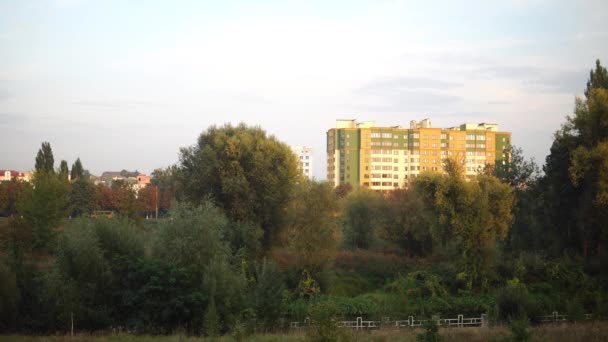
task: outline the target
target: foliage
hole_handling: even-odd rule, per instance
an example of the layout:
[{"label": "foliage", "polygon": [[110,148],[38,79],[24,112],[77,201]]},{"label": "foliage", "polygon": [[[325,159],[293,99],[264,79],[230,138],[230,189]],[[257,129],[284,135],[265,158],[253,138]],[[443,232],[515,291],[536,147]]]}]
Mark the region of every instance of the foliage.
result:
[{"label": "foliage", "polygon": [[139,202],[138,207],[142,209],[146,218],[150,215],[154,215],[157,209],[159,197],[158,199],[158,187],[150,184],[142,189],[140,189],[137,195],[137,201]]},{"label": "foliage", "polygon": [[424,209],[422,200],[412,189],[399,189],[391,192],[386,198],[387,210],[386,215],[388,218],[386,223],[379,232],[381,236],[386,240],[394,243],[398,246],[409,256],[424,256],[432,253],[432,239],[428,223],[424,215]]},{"label": "foliage", "polygon": [[186,199],[196,204],[201,204],[210,197],[232,221],[254,223],[264,230],[263,245],[266,250],[274,244],[284,227],[284,209],[292,197],[294,184],[303,178],[297,168],[297,161],[290,148],[273,137],[268,137],[262,129],[249,127],[244,124],[236,126],[211,127],[200,135],[195,146],[180,149],[179,179]]},{"label": "foliage", "polygon": [[352,248],[359,248],[366,249],[370,247],[375,238],[376,232],[383,223],[380,213],[383,205],[382,197],[378,194],[365,188],[357,188],[347,196],[343,211],[344,241],[346,246]]},{"label": "foliage", "polygon": [[61,160],[59,170],[58,175],[60,179],[67,182],[68,180],[69,175],[69,171],[67,161],[63,160]]},{"label": "foliage", "polygon": [[92,213],[95,208],[95,204],[96,200],[94,187],[90,182],[81,177],[75,179],[75,181],[71,183],[69,191],[69,204],[68,202],[70,216],[77,217]]},{"label": "foliage", "polygon": [[304,181],[301,186],[290,208],[289,233],[289,246],[296,254],[302,267],[319,271],[331,261],[340,241],[340,232],[336,217],[338,209],[337,201],[331,186],[327,183],[321,183]]},{"label": "foliage", "polygon": [[262,327],[266,330],[272,329],[283,315],[286,309],[286,304],[283,296],[285,289],[284,276],[273,262],[264,259],[256,264],[255,269],[255,278],[250,281],[250,288],[249,297],[256,316],[260,318]]},{"label": "foliage", "polygon": [[608,89],[608,72],[605,67],[602,66],[600,61],[598,58],[596,61],[596,66],[595,70],[591,69],[590,74],[584,93],[586,97],[589,97],[591,90],[601,88]]},{"label": "foliage", "polygon": [[0,216],[15,216],[18,212],[18,205],[21,201],[22,196],[31,189],[31,184],[26,182],[17,181],[16,179],[11,179],[11,181],[6,181],[0,182]]},{"label": "foliage", "polygon": [[311,324],[311,326],[308,331],[308,337],[310,341],[327,342],[348,340],[348,336],[345,335],[345,331],[338,328],[336,324],[341,319],[342,315],[341,308],[335,302],[327,300],[328,301],[321,301],[314,304],[309,308],[309,313]]},{"label": "foliage", "polygon": [[424,332],[418,335],[417,336],[416,341],[427,342],[438,342],[443,340],[439,334],[439,327],[434,319],[429,319],[423,324]]},{"label": "foliage", "polygon": [[18,316],[18,310],[21,299],[21,295],[18,287],[16,274],[1,258],[0,261],[0,330],[7,331],[12,329]]},{"label": "foliage", "polygon": [[505,239],[509,226],[512,221],[512,209],[514,198],[511,188],[492,175],[480,175],[475,179],[467,182],[455,172],[447,176],[424,174],[417,178],[414,187],[421,196],[426,209],[432,213],[431,227],[434,240],[445,246],[449,241],[456,244],[466,277],[471,286],[481,286],[490,270],[493,262],[493,247],[497,238]]},{"label": "foliage", "polygon": [[85,178],[84,177],[84,171],[80,158],[77,158],[73,165],[72,164],[71,175],[71,180],[76,180]]},{"label": "foliage", "polygon": [[528,331],[529,321],[525,318],[516,319],[512,320],[509,324],[509,328],[511,332],[511,341],[516,342],[526,342],[530,340],[530,334]]},{"label": "foliage", "polygon": [[35,169],[37,173],[54,174],[54,159],[52,149],[49,142],[43,142],[40,149],[38,151],[35,161]]},{"label": "foliage", "polygon": [[170,210],[172,201],[174,201],[177,193],[179,192],[180,186],[177,175],[178,169],[176,165],[172,165],[165,168],[161,168],[155,169],[152,173],[152,177],[151,184],[158,188],[158,200],[159,210],[165,211]]},{"label": "foliage", "polygon": [[532,182],[533,182],[540,176],[540,169],[533,159],[525,160],[523,153],[523,149],[515,146],[511,146],[510,150],[506,152],[506,156],[505,157],[506,161],[504,164],[500,163],[494,167],[493,174],[502,181],[513,187],[525,187]]},{"label": "foliage", "polygon": [[32,228],[33,234],[33,244],[35,248],[40,249],[50,245],[53,237],[53,229],[59,226],[62,220],[66,215],[66,209],[68,198],[68,194],[67,185],[59,179],[55,174],[39,173],[35,173],[33,181],[33,187],[27,188],[18,204],[18,210],[22,215],[27,223]]},{"label": "foliage", "polygon": [[159,258],[173,262],[179,267],[188,267],[198,273],[198,279],[202,280],[202,273],[205,268],[215,256],[226,257],[229,249],[223,238],[225,230],[228,224],[227,220],[220,210],[209,202],[205,202],[201,206],[195,207],[185,204],[177,204],[173,207],[168,219],[160,223],[154,239],[153,254]]},{"label": "foliage", "polygon": [[541,193],[547,203],[539,212],[539,216],[547,227],[551,227],[550,235],[556,243],[554,253],[573,252],[587,257],[594,256],[600,257],[608,242],[608,233],[605,228],[608,224],[608,190],[608,174],[605,167],[608,162],[608,148],[606,144],[608,137],[608,92],[606,80],[606,70],[597,60],[596,69],[591,71],[585,94],[585,99],[577,98],[573,117],[569,117],[556,134],[545,168],[545,177],[540,181]]},{"label": "foliage", "polygon": [[198,286],[197,278],[193,272],[187,268],[179,267],[173,262],[153,259],[141,259],[129,266],[129,270],[124,297],[124,304],[127,311],[131,313],[129,317],[131,324],[144,332],[161,333],[165,334],[174,332],[178,328],[183,328],[192,333],[198,333],[205,297]]}]

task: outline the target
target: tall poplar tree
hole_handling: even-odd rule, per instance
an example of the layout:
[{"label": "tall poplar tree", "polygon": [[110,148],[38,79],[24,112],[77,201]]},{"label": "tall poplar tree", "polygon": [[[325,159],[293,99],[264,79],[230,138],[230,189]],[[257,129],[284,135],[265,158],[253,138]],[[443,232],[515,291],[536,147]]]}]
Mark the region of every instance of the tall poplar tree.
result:
[{"label": "tall poplar tree", "polygon": [[43,142],[40,149],[38,151],[35,161],[35,168],[36,172],[42,172],[50,174],[54,174],[54,159],[52,149],[49,142]]}]

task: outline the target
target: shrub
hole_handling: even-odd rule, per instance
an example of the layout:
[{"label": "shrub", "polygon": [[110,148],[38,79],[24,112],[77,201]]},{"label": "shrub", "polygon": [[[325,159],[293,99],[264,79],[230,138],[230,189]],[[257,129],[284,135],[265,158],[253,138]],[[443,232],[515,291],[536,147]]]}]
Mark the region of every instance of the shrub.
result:
[{"label": "shrub", "polygon": [[318,342],[349,341],[347,332],[338,328],[337,323],[342,317],[342,311],[339,305],[333,301],[323,301],[313,304],[309,309],[309,314],[311,321],[311,326],[308,331],[308,337],[310,341]]}]

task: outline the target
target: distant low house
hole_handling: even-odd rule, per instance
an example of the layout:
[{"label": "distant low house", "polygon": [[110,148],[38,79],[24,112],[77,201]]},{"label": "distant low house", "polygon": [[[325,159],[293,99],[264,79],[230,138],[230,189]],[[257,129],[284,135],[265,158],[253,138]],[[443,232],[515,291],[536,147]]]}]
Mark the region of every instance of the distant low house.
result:
[{"label": "distant low house", "polygon": [[14,179],[18,181],[23,181],[27,182],[31,181],[32,176],[32,172],[25,172],[10,170],[0,170],[0,182],[5,181],[10,181]]},{"label": "distant low house", "polygon": [[140,190],[146,187],[151,182],[151,177],[137,171],[133,172],[124,170],[120,171],[107,171],[103,172],[98,182],[104,182],[107,186],[111,186],[114,181],[118,180],[122,181],[130,186],[136,193]]},{"label": "distant low house", "polygon": [[144,174],[139,174],[137,177],[137,183],[140,184],[149,184],[151,180],[151,176],[148,176]]}]

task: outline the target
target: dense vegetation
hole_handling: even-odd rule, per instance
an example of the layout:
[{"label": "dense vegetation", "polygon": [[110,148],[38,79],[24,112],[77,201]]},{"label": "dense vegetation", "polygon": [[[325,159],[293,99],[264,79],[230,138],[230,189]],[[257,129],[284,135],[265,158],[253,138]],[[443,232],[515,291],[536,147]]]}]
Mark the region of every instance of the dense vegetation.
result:
[{"label": "dense vegetation", "polygon": [[[309,182],[298,175],[297,162],[288,147],[259,128],[244,125],[212,127],[202,133],[195,145],[182,149],[178,165],[154,171],[154,184],[136,194],[128,185],[118,182],[111,187],[92,185],[79,158],[70,169],[63,160],[56,171],[50,144],[44,142],[35,160],[36,170],[31,184],[13,181],[0,184],[0,244],[0,331],[36,333],[76,330],[122,329],[144,333],[167,334],[177,331],[212,336],[231,333],[237,336],[286,328],[290,321],[316,320],[320,339],[336,333],[323,325],[335,317],[362,316],[378,320],[383,317],[479,315],[486,312],[494,322],[537,321],[539,316],[555,310],[568,313],[571,319],[581,319],[587,312],[603,318],[608,314],[608,279],[605,270],[608,222],[608,76],[599,61],[590,76],[584,98],[577,99],[574,113],[556,134],[542,176],[534,162],[523,159],[521,149],[512,147],[507,164],[489,167],[474,179],[465,182],[459,162],[447,160],[445,175],[423,174],[406,188],[382,195],[364,188],[339,187],[335,189],[323,182]],[[94,209],[112,209],[120,215],[111,219],[92,219],[87,217]],[[144,220],[158,204],[162,214],[159,220]]]}]

